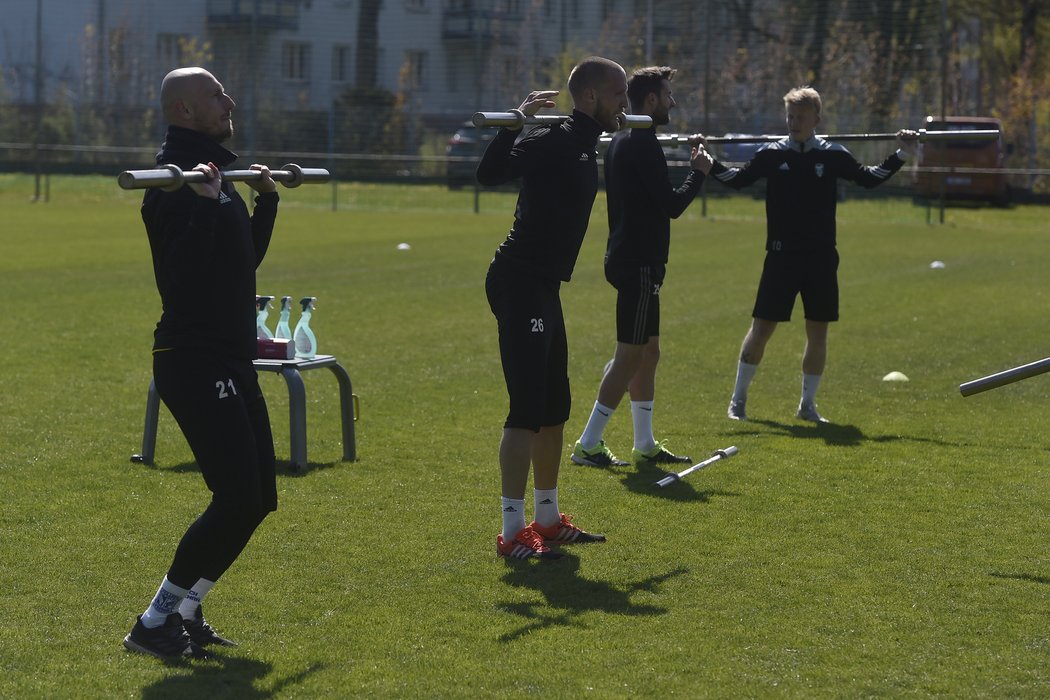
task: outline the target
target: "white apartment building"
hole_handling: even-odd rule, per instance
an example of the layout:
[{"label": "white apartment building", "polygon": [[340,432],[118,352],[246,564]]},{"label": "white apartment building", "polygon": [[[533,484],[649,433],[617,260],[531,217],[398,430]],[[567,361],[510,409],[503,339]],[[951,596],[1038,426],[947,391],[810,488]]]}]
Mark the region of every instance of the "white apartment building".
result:
[{"label": "white apartment building", "polygon": [[80,108],[96,104],[140,108],[154,105],[161,77],[173,66],[201,63],[212,70],[243,109],[327,110],[347,88],[375,86],[401,95],[407,107],[431,123],[454,124],[476,110],[510,108],[530,88],[543,71],[554,72],[560,54],[590,47],[614,15],[631,16],[649,0],[0,0],[0,101],[28,105],[65,100]]}]

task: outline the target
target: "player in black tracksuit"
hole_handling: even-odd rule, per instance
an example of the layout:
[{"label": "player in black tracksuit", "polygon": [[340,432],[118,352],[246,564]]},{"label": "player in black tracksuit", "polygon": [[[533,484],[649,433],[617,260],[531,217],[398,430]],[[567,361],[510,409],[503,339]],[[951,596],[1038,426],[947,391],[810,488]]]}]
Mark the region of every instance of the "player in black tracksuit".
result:
[{"label": "player in black tracksuit", "polygon": [[709,174],[724,184],[737,190],[765,177],[767,181],[766,207],[767,221],[766,257],[753,312],[753,323],[742,344],[734,391],[727,413],[731,419],[746,420],[745,404],[749,385],[777,323],[789,321],[796,296],[801,295],[806,319],[807,342],[802,364],[803,376],[801,399],[795,416],[818,423],[828,422],[816,411],[815,396],[826,362],[828,324],[839,317],[836,235],[837,179],[846,179],[869,189],[883,183],[902,167],[905,155],[912,151],[919,133],[903,129],[896,134],[899,148],[878,166],[863,166],[842,146],[814,136],[820,120],[821,98],[814,89],[805,86],[791,90],[784,98],[789,137],[763,147],[741,168],[728,168],[717,161]]},{"label": "player in black tracksuit", "polygon": [[690,461],[689,457],[673,454],[654,438],[652,422],[656,370],[660,355],[659,335],[660,297],[670,245],[670,220],[679,217],[693,200],[713,160],[702,146],[691,151],[691,170],[682,184],[670,183],[666,159],[657,137],[656,127],[668,123],[670,110],[676,106],[670,84],[676,72],[672,67],[651,67],[636,70],[628,82],[628,95],[634,113],[651,116],[654,126],[614,135],[605,158],[605,178],[610,229],[605,260],[606,279],[617,289],[616,315],[617,343],[613,360],[606,368],[591,415],[570,459],[577,464],[605,467],[625,465],[604,444],[603,431],[626,391],[630,393],[634,435],[633,460],[637,463],[669,464]]},{"label": "player in black tracksuit", "polygon": [[[546,542],[602,542],[605,537],[584,532],[558,510],[557,483],[564,425],[570,410],[567,343],[559,293],[560,284],[570,279],[585,234],[598,185],[596,144],[601,131],[617,129],[617,117],[626,106],[626,77],[622,68],[612,61],[591,56],[574,68],[567,82],[575,107],[569,120],[557,126],[537,128],[516,144],[517,131],[502,129],[490,143],[476,173],[482,185],[495,185],[522,178],[513,228],[497,250],[486,277],[487,298],[498,325],[500,352],[510,403],[500,446],[502,531],[497,538],[497,554],[514,558],[558,558]],[[529,117],[543,107],[552,107],[555,91],[532,92],[519,109]],[[526,526],[523,501],[531,463],[533,467],[536,506],[534,522]]]},{"label": "player in black tracksuit", "polygon": [[251,186],[259,192],[252,215],[233,185],[218,178],[220,168],[230,166],[237,156],[219,144],[232,134],[231,114],[234,104],[213,75],[201,69],[180,69],[169,74],[162,85],[162,103],[169,126],[157,162],[210,173],[214,178],[209,183],[188,185],[172,193],[153,188],[145,193],[141,212],[149,239],[163,311],[154,334],[153,369],[157,390],[185,435],[213,499],[184,534],[156,596],[124,642],[128,649],[160,656],[205,656],[202,647],[208,644],[231,645],[205,622],[199,601],[230,566],[266,515],[277,508],[274,449],[267,409],[252,362],[256,355],[255,306],[255,271],[267,251],[277,213],[278,195],[265,167],[252,165],[267,174]]}]

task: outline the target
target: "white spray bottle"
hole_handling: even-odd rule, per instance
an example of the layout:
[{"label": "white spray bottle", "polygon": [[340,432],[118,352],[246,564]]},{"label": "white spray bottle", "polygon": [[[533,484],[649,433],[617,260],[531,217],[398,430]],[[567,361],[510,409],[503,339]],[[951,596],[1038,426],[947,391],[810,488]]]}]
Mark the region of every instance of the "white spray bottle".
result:
[{"label": "white spray bottle", "polygon": [[302,313],[293,334],[296,349],[295,356],[299,359],[313,359],[317,353],[317,345],[315,336],[310,326],[310,321],[315,305],[316,297],[305,297],[300,300],[302,308]]},{"label": "white spray bottle", "polygon": [[292,296],[283,296],[281,300],[280,315],[275,332],[274,337],[280,339],[292,339],[293,335],[289,323],[291,311],[291,306]]},{"label": "white spray bottle", "polygon": [[268,311],[271,307],[270,302],[274,297],[273,296],[257,295],[256,298],[257,320],[257,338],[262,339],[273,338],[274,334],[267,327],[266,322],[268,315]]}]

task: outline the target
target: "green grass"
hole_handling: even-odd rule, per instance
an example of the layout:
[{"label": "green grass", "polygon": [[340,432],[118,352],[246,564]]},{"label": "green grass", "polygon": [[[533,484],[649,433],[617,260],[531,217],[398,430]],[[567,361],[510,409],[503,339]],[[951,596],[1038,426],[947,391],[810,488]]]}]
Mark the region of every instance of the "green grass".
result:
[{"label": "green grass", "polygon": [[[904,200],[848,201],[839,208],[843,322],[834,325],[820,406],[836,425],[815,427],[794,420],[803,335],[800,321],[779,328],[751,390],[748,424],[731,423],[724,414],[761,264],[765,227],[761,202],[747,197],[711,199],[706,220],[696,204],[676,225],[664,303],[656,428],[671,448],[700,458],[733,443],[741,453],[665,490],[654,489],[656,470],[563,468],[560,501],[584,526],[609,533],[608,545],[573,549],[567,560],[549,566],[508,566],[493,556],[499,521],[496,451],[506,404],[492,320],[482,292],[486,265],[510,223],[514,195],[484,193],[476,215],[471,191],[342,184],[335,213],[329,187],[285,191],[276,237],[259,275],[260,293],[318,296],[314,325],[321,352],[336,354],[350,372],[362,405],[356,463],[341,463],[337,386],[328,373],[307,373],[310,468],[279,474],[280,505],[206,602],[211,622],[243,645],[213,662],[171,666],[125,652],[119,642],[155,591],[181,533],[207,500],[175,421],[162,409],[155,467],[132,465],[127,457],[140,447],[152,328],[160,312],[136,194],[119,192],[110,178],[52,178],[50,203],[32,203],[29,177],[1,175],[5,369],[0,374],[0,586],[5,593],[0,638],[0,697],[799,697],[1045,697],[1050,691],[1050,537],[1046,376],[963,400],[959,382],[1046,356],[1047,208],[950,209],[945,226],[926,226],[925,211]],[[563,288],[575,406],[566,433],[567,450],[582,428],[613,344],[613,290],[603,281],[604,197],[600,195],[573,282]],[[279,458],[288,456],[287,397],[279,377],[264,375]],[[605,435],[615,452],[630,453],[630,412],[621,409]],[[880,381],[892,369],[911,377],[904,385]]]}]

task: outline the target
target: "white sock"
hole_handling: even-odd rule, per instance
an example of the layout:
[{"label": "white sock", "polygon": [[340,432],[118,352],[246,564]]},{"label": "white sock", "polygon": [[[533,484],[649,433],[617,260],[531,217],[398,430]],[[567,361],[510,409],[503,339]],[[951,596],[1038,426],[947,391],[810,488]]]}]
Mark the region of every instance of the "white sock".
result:
[{"label": "white sock", "polygon": [[645,453],[652,451],[656,444],[652,426],[653,401],[631,401],[631,407],[634,431],[634,448]]},{"label": "white sock", "polygon": [[525,503],[524,499],[512,499],[505,497],[501,497],[501,504],[503,523],[502,535],[505,542],[509,542],[516,534],[526,527],[525,514],[524,516]]},{"label": "white sock", "polygon": [[179,606],[188,593],[188,590],[172,584],[165,576],[153,600],[141,617],[142,624],[148,628],[154,628],[162,626],[169,615],[178,611]]},{"label": "white sock", "polygon": [[201,578],[187,594],[179,607],[178,611],[185,620],[191,620],[196,619],[199,615],[200,606],[203,599],[215,584],[216,582]]},{"label": "white sock", "polygon": [[738,366],[735,385],[732,399],[735,401],[746,401],[747,397],[748,388],[757,371],[758,365],[739,361]]},{"label": "white sock", "polygon": [[579,441],[584,448],[589,450],[595,448],[602,439],[604,431],[615,409],[607,407],[595,400],[595,403],[583,433]]},{"label": "white sock", "polygon": [[815,397],[822,375],[807,374],[803,373],[802,392],[800,402],[803,404],[815,404]]},{"label": "white sock", "polygon": [[547,527],[560,522],[560,512],[558,504],[557,488],[552,489],[534,489],[535,505],[535,521],[540,525]]}]

